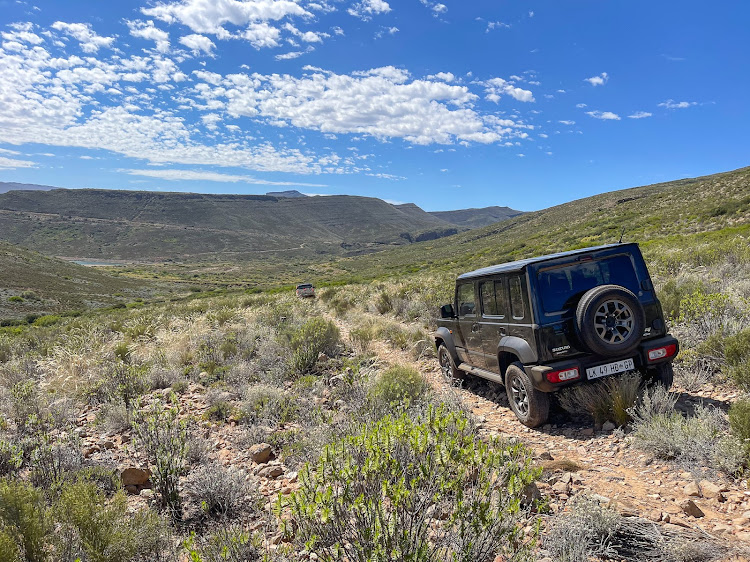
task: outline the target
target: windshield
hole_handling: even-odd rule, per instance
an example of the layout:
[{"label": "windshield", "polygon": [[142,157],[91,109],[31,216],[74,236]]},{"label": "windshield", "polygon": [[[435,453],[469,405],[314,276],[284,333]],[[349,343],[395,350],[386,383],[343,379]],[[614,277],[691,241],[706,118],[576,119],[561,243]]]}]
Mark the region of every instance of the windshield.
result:
[{"label": "windshield", "polygon": [[297,286],[297,289],[309,289],[313,287],[311,284],[302,284]]},{"label": "windshield", "polygon": [[583,294],[590,289],[599,285],[612,284],[620,285],[637,294],[639,290],[639,283],[630,257],[626,255],[617,255],[605,259],[585,261],[559,267],[551,268],[539,271],[538,276],[538,285],[544,311],[550,313],[564,311],[575,305]]}]

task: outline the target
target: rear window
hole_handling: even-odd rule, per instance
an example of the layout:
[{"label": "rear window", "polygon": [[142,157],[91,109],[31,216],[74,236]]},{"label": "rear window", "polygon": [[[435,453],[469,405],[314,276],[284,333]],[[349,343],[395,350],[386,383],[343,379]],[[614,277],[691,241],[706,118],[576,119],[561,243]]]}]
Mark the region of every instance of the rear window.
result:
[{"label": "rear window", "polygon": [[313,288],[313,285],[311,284],[302,284],[297,286],[297,289],[306,289]]},{"label": "rear window", "polygon": [[576,304],[582,295],[593,287],[608,284],[615,284],[623,286],[636,294],[639,292],[639,283],[630,257],[625,255],[619,255],[600,260],[584,261],[569,265],[542,270],[538,274],[538,289],[541,296],[543,309],[547,313],[564,311]]}]

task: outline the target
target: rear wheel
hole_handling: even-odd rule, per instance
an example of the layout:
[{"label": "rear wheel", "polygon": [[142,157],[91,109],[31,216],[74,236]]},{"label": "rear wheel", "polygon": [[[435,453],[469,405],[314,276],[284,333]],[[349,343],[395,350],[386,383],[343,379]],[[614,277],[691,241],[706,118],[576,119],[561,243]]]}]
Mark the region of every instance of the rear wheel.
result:
[{"label": "rear wheel", "polygon": [[513,363],[507,369],[505,375],[505,384],[509,402],[511,408],[520,421],[525,425],[534,428],[543,424],[548,420],[550,402],[549,395],[534,388],[530,379],[520,363]]},{"label": "rear wheel", "polygon": [[622,356],[633,352],[641,341],[645,323],[644,311],[636,295],[627,289],[617,285],[602,285],[589,290],[579,301],[576,311],[576,330],[581,341],[591,352],[603,356]]},{"label": "rear wheel", "polygon": [[657,365],[647,371],[650,376],[650,382],[653,384],[658,384],[669,390],[673,384],[674,374],[672,362],[668,362]]},{"label": "rear wheel", "polygon": [[447,382],[452,383],[459,378],[459,371],[450,353],[445,344],[441,344],[438,349],[438,359],[443,377]]}]

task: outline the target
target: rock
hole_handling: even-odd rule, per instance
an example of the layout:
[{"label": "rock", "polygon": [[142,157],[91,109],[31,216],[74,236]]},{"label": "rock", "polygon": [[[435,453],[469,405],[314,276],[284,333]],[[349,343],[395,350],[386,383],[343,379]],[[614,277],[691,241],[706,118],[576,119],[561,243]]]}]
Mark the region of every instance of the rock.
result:
[{"label": "rock", "polygon": [[140,491],[140,495],[146,499],[151,499],[155,496],[153,490],[149,489],[144,489]]},{"label": "rock", "polygon": [[329,384],[332,386],[337,386],[342,383],[346,381],[345,380],[346,375],[342,373],[334,376],[329,379]]},{"label": "rock", "polygon": [[727,491],[725,489],[707,480],[702,480],[700,483],[700,488],[704,497],[711,499],[718,498],[721,496],[723,491]]},{"label": "rock", "polygon": [[537,501],[541,500],[542,496],[540,491],[536,484],[533,482],[527,485],[523,493],[522,502],[523,506],[528,506]]},{"label": "rock", "polygon": [[581,435],[586,436],[593,436],[594,432],[594,429],[592,428],[585,428],[580,431]]},{"label": "rock", "polygon": [[691,482],[684,487],[683,491],[687,496],[692,497],[702,497],[701,488],[695,482]]},{"label": "rock", "polygon": [[139,494],[139,490],[138,486],[134,485],[127,485],[125,486],[124,487],[125,491],[130,495],[137,495]]},{"label": "rock", "polygon": [[539,457],[540,460],[550,460],[548,461],[555,460],[549,451],[545,451],[541,453]]},{"label": "rock", "polygon": [[616,429],[616,425],[610,421],[606,421],[602,426],[602,431],[608,433]]},{"label": "rock", "polygon": [[697,506],[693,500],[688,499],[681,503],[680,507],[684,513],[692,517],[697,518],[701,518],[705,515],[703,511]]},{"label": "rock", "polygon": [[283,474],[284,472],[283,467],[276,465],[272,466],[268,466],[259,471],[258,475],[265,478],[274,479]]},{"label": "rock", "polygon": [[272,449],[270,445],[265,443],[260,443],[254,445],[250,447],[249,452],[252,459],[255,463],[262,464],[268,462],[272,456]]},{"label": "rock", "polygon": [[144,486],[149,480],[151,473],[148,469],[141,469],[132,467],[122,470],[121,477],[122,483],[124,487],[133,486]]}]

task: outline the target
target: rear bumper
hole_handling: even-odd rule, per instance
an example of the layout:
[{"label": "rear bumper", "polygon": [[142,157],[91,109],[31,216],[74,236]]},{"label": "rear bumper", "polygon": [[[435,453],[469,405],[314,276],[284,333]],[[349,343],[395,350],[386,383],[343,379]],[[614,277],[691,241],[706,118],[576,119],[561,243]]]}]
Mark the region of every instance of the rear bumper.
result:
[{"label": "rear bumper", "polygon": [[[596,366],[632,358],[636,370],[644,372],[658,364],[672,362],[679,352],[679,341],[672,336],[667,335],[662,337],[643,341],[635,351],[628,355],[616,357],[605,357],[589,355],[573,359],[557,362],[551,362],[544,365],[528,365],[524,367],[527,374],[531,379],[535,388],[544,392],[553,392],[570,385],[588,382],[586,376],[586,369]],[[547,377],[547,373],[578,368],[579,377],[568,381],[556,383],[550,382]],[[674,354],[655,360],[649,360],[648,351],[656,349],[666,347],[675,345]]]}]

